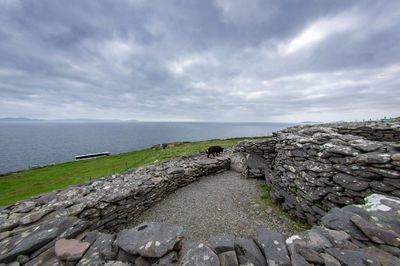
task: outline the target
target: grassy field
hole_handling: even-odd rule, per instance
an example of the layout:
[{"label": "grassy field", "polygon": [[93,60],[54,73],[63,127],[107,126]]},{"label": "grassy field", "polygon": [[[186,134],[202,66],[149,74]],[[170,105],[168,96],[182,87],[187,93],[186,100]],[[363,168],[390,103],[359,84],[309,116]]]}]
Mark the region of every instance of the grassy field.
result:
[{"label": "grassy field", "polygon": [[126,171],[127,169],[141,167],[153,164],[157,159],[159,162],[199,152],[205,150],[210,146],[214,145],[227,146],[234,145],[239,141],[252,138],[234,138],[236,139],[213,140],[197,142],[175,143],[164,149],[147,149],[136,151],[95,159],[74,162],[70,162],[47,166],[40,168],[23,171],[0,176],[0,206],[7,205],[34,195],[49,192],[53,190],[60,189],[92,179]]}]

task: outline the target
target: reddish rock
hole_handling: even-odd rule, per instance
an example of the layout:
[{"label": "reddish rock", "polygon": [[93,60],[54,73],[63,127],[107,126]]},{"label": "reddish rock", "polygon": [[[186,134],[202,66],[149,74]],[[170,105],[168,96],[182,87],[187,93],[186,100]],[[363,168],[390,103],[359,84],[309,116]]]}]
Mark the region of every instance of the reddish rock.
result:
[{"label": "reddish rock", "polygon": [[81,242],[77,240],[73,239],[61,239],[56,242],[55,247],[55,255],[60,258],[60,259],[69,261],[76,260],[80,259],[84,254],[91,244],[87,242]]},{"label": "reddish rock", "polygon": [[395,153],[397,154],[393,154],[391,157],[392,160],[395,161],[400,161],[400,153]]}]

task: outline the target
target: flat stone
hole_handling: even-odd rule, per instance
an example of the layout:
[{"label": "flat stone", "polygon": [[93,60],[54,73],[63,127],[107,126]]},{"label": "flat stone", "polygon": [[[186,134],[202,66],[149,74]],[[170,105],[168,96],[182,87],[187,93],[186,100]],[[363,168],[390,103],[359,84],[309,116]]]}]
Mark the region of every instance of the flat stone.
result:
[{"label": "flat stone", "polygon": [[290,259],[286,247],[284,239],[282,235],[276,232],[261,228],[263,229],[257,229],[256,233],[256,237],[253,239],[260,248],[266,258],[268,265],[283,265],[287,266],[291,265]]},{"label": "flat stone", "polygon": [[265,266],[267,265],[265,257],[263,256],[261,251],[254,241],[252,239],[236,238],[235,241],[235,249],[237,256],[239,264],[243,265],[248,263],[252,264],[256,266]]},{"label": "flat stone", "polygon": [[334,181],[344,187],[355,191],[360,191],[364,190],[369,187],[369,182],[365,181],[362,180],[353,176],[341,173],[337,174],[333,177],[333,179]]},{"label": "flat stone", "polygon": [[116,244],[125,251],[132,254],[139,254],[142,256],[159,258],[161,257],[174,248],[175,244],[183,239],[183,228],[179,226],[171,226],[159,223],[143,223],[134,228],[121,231],[118,235],[116,240]]},{"label": "flat stone", "polygon": [[286,244],[288,248],[292,253],[290,254],[297,253],[296,248],[298,246],[303,246],[313,250],[319,253],[323,252],[325,248],[330,248],[333,246],[331,242],[328,237],[323,234],[326,233],[321,231],[318,226],[312,226],[314,227],[310,230],[297,233],[286,239]]},{"label": "flat stone", "polygon": [[132,264],[120,261],[108,261],[108,262],[103,265],[106,266],[129,266]]},{"label": "flat stone", "polygon": [[349,156],[357,156],[360,152],[352,147],[351,146],[335,145],[331,143],[327,143],[322,146],[327,150],[327,151],[338,154]]},{"label": "flat stone", "polygon": [[80,240],[70,239],[59,239],[55,244],[55,255],[58,257],[63,260],[68,260],[68,261],[80,259],[86,251],[90,246],[90,243],[84,242],[78,241]]},{"label": "flat stone", "polygon": [[230,251],[234,250],[234,244],[235,236],[233,235],[222,235],[224,236],[212,237],[210,238],[209,242],[212,249],[218,254],[228,251]]},{"label": "flat stone", "polygon": [[392,231],[386,230],[383,229],[369,222],[358,215],[355,215],[351,217],[351,221],[367,236],[374,242],[380,244],[386,244],[398,247],[400,246],[400,235]]},{"label": "flat stone", "polygon": [[318,264],[323,264],[324,262],[323,258],[315,251],[312,249],[305,246],[301,246],[299,245],[295,247],[296,252],[302,256],[305,260],[311,263]]},{"label": "flat stone", "polygon": [[238,262],[235,251],[229,251],[219,254],[218,256],[220,263],[221,266],[237,266],[239,265]]},{"label": "flat stone", "polygon": [[361,139],[357,139],[359,140],[354,140],[349,142],[350,145],[364,152],[370,152],[374,151],[378,149],[382,146],[381,144],[377,142],[368,141]]},{"label": "flat stone", "polygon": [[167,170],[167,174],[172,175],[182,174],[186,171],[182,168],[176,167],[172,167]]},{"label": "flat stone", "polygon": [[30,224],[39,220],[45,215],[49,213],[50,211],[50,209],[44,209],[46,210],[41,210],[34,212],[32,212],[25,216],[20,219],[20,223],[24,225]]},{"label": "flat stone", "polygon": [[332,171],[333,168],[331,164],[324,164],[317,162],[306,160],[308,161],[304,161],[304,164],[303,164],[306,169],[315,172],[327,172]]},{"label": "flat stone", "polygon": [[340,262],[332,256],[328,254],[324,253],[321,253],[321,255],[324,260],[324,262],[325,266],[341,266]]},{"label": "flat stone", "polygon": [[321,220],[322,223],[325,227],[337,230],[341,230],[346,232],[356,239],[364,241],[368,240],[368,239],[357,226],[355,226],[353,222],[350,219],[354,214],[355,213],[347,212],[344,209],[334,208],[328,212]]},{"label": "flat stone", "polygon": [[386,252],[381,249],[380,249],[373,247],[368,247],[364,248],[361,248],[360,251],[369,254],[375,258],[382,266],[396,266],[400,265],[400,259],[387,252]]},{"label": "flat stone", "polygon": [[24,254],[28,254],[40,247],[46,244],[55,238],[59,233],[55,223],[55,228],[52,228],[53,223],[49,225],[49,222],[40,226],[39,226],[37,230],[30,233],[24,239],[21,235],[17,235],[9,241],[8,247],[5,247],[6,253],[0,256],[0,263],[5,262],[10,262],[14,259],[19,255]]},{"label": "flat stone", "polygon": [[335,249],[331,248],[326,250],[327,253],[334,257],[344,265],[350,265],[354,266],[359,265],[379,266],[380,265],[373,256],[363,252],[357,251],[339,249]]},{"label": "flat stone", "polygon": [[383,192],[390,192],[394,190],[395,188],[395,187],[389,184],[385,184],[384,182],[380,181],[372,181],[371,183],[370,181],[370,186],[373,190],[377,191],[376,190]]},{"label": "flat stone", "polygon": [[2,232],[6,231],[11,230],[16,227],[20,224],[19,219],[20,218],[16,218],[12,219],[8,218],[9,219],[0,219],[0,232]]},{"label": "flat stone", "polygon": [[371,152],[369,153],[361,154],[356,157],[355,160],[356,162],[368,164],[381,164],[386,163],[391,161],[391,157],[390,154],[381,153],[377,152]]},{"label": "flat stone", "polygon": [[400,179],[396,178],[384,178],[383,181],[383,183],[393,186],[397,188],[400,188]]},{"label": "flat stone", "polygon": [[181,260],[179,265],[184,266],[210,265],[211,266],[219,266],[220,264],[218,256],[208,247],[205,244],[201,243],[197,243],[196,245],[192,245],[192,246],[184,255]]},{"label": "flat stone", "polygon": [[35,208],[36,204],[35,202],[31,201],[23,201],[23,202],[18,204],[13,210],[13,212],[25,213],[30,211]]}]

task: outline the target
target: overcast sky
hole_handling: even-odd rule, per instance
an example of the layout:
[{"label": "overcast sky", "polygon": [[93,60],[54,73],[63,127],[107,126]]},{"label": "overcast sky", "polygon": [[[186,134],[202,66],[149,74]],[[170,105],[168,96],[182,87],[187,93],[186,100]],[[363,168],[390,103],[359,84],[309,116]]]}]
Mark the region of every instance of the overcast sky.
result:
[{"label": "overcast sky", "polygon": [[117,1],[0,0],[0,117],[23,117],[49,119],[80,118],[119,119],[133,119],[153,121],[268,121],[280,122],[355,120],[400,116],[400,1],[300,0],[259,1],[247,0]]}]

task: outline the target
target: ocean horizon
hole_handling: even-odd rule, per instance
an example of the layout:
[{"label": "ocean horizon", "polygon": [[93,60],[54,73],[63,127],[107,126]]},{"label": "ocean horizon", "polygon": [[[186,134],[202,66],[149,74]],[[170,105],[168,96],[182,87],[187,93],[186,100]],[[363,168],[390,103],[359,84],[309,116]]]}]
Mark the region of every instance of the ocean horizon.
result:
[{"label": "ocean horizon", "polygon": [[8,122],[2,121],[0,125],[0,174],[24,170],[34,167],[74,161],[76,155],[103,152],[108,152],[116,154],[149,148],[158,144],[174,142],[197,141],[243,137],[250,137],[269,136],[274,132],[296,124],[291,123],[247,122],[140,122],[136,121],[128,122],[120,122],[116,121],[108,122],[62,122],[48,121],[32,122],[28,121]]}]

